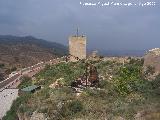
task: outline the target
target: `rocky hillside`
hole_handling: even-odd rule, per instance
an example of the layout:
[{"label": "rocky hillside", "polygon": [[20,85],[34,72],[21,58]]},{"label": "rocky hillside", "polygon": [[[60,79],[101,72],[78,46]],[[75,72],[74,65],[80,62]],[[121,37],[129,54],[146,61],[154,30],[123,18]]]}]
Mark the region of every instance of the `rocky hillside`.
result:
[{"label": "rocky hillside", "polygon": [[19,68],[29,66],[39,62],[40,61],[47,61],[57,56],[61,56],[67,53],[67,48],[64,46],[60,44],[53,42],[51,42],[40,39],[35,38],[31,36],[22,37],[18,37],[14,36],[2,35],[4,36],[0,36],[0,72],[2,77],[4,73],[8,74],[9,73],[17,68]]},{"label": "rocky hillside", "polygon": [[20,89],[34,84],[42,86],[42,89],[37,91],[34,93],[27,93],[20,96],[12,105],[11,109],[3,119],[4,120],[11,120],[15,119],[24,120],[74,120],[160,120],[160,83],[160,77],[158,77],[153,81],[147,81],[143,75],[142,71],[143,63],[143,59],[139,59],[129,58],[129,61],[124,64],[112,60],[98,61],[91,61],[97,69],[100,79],[98,88],[92,87],[82,88],[81,92],[76,93],[74,88],[71,87],[71,83],[82,75],[85,71],[85,65],[83,61],[75,63],[61,63],[54,65],[48,66],[43,70],[32,78],[27,78],[23,79],[19,87]]}]

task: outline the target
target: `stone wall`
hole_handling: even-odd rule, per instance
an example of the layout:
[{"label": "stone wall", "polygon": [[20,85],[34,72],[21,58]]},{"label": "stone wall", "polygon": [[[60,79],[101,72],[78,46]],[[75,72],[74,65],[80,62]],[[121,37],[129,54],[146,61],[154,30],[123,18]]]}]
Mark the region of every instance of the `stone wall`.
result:
[{"label": "stone wall", "polygon": [[78,61],[74,58],[78,57],[76,58],[82,59],[86,59],[86,37],[82,36],[77,36],[79,37],[75,36],[71,36],[70,38],[69,36],[69,54],[71,55],[70,60],[71,61],[76,62],[74,61]]}]

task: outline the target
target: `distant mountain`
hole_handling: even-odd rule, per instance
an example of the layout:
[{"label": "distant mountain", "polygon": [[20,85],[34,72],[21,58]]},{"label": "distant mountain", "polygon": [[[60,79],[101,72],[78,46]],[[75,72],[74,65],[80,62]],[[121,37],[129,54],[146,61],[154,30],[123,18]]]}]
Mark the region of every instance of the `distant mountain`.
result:
[{"label": "distant mountain", "polygon": [[0,35],[0,46],[1,44],[12,45],[20,44],[25,45],[25,44],[29,45],[33,45],[33,44],[38,46],[44,48],[50,49],[52,53],[53,51],[54,55],[65,55],[67,52],[67,47],[61,44],[54,42],[47,41],[42,39],[38,39],[32,36],[19,37],[15,36],[7,35]]},{"label": "distant mountain", "polygon": [[[144,55],[146,51],[144,50],[98,50],[98,53],[103,56],[144,56]],[[91,50],[90,51],[91,53]]]},{"label": "distant mountain", "polygon": [[30,36],[22,37],[13,36],[9,35],[0,35],[0,64],[2,65],[4,64],[3,69],[1,66],[0,68],[1,74],[5,69],[5,73],[9,73],[17,68],[26,67],[26,66],[30,66],[41,61],[47,61],[54,58],[58,56],[62,56],[66,54],[67,54],[67,47],[63,45],[58,43],[52,42],[47,41]]}]

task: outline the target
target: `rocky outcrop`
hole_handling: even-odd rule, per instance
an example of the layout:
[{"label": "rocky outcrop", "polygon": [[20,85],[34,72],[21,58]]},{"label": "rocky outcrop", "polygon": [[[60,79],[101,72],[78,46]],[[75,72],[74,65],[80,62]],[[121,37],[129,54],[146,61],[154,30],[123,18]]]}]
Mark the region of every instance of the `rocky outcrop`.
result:
[{"label": "rocky outcrop", "polygon": [[160,48],[154,48],[156,49],[152,49],[148,51],[144,57],[144,63],[143,68],[144,66],[144,72],[149,71],[147,72],[151,72],[150,76],[149,74],[150,77],[148,78],[152,79],[150,78],[154,79],[156,75],[157,76],[159,73],[160,75]]},{"label": "rocky outcrop", "polygon": [[148,51],[144,57],[144,67],[146,67],[150,66],[154,67],[155,71],[156,72],[160,72],[160,48],[154,48],[156,49],[149,50],[149,53]]}]

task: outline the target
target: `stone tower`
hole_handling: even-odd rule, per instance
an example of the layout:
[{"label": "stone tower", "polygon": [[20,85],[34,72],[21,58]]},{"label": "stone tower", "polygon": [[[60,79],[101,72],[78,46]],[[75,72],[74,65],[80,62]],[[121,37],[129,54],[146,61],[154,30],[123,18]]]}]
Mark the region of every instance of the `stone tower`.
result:
[{"label": "stone tower", "polygon": [[70,61],[75,62],[79,59],[86,59],[86,37],[84,36],[79,36],[78,33],[78,31],[76,36],[70,36],[69,39],[69,47]]}]

